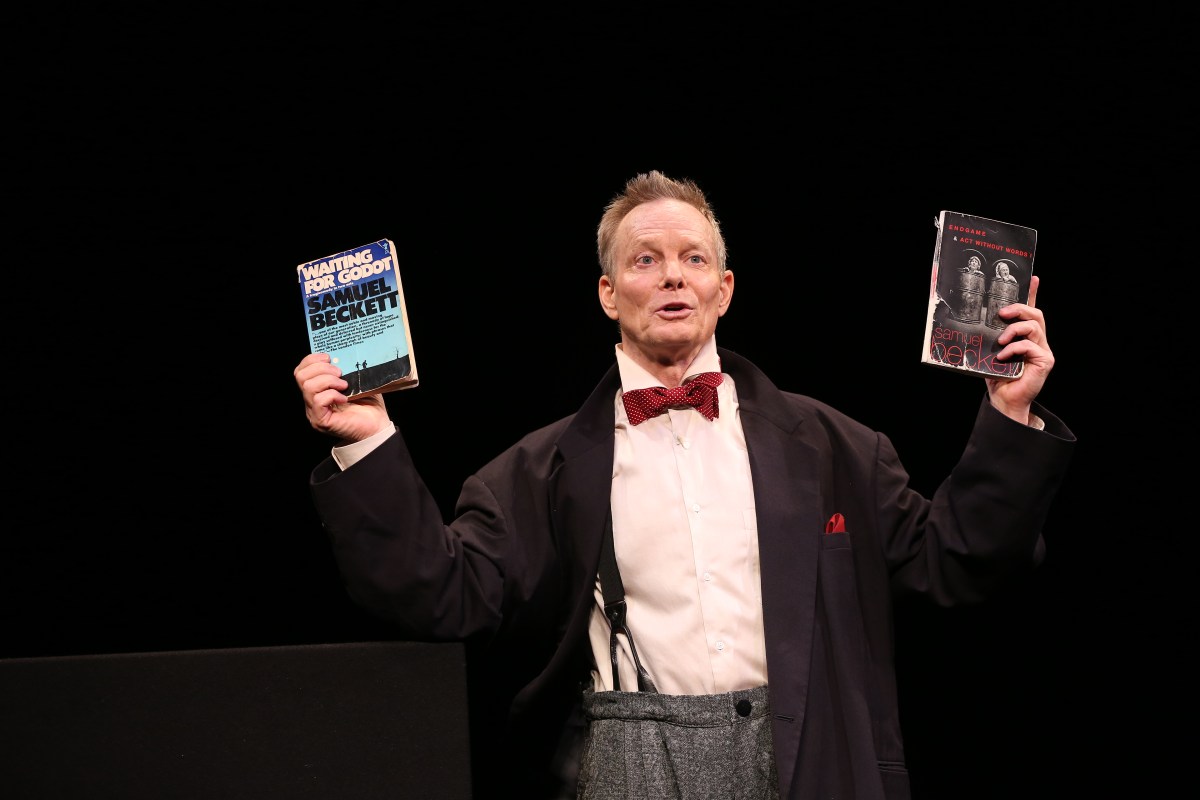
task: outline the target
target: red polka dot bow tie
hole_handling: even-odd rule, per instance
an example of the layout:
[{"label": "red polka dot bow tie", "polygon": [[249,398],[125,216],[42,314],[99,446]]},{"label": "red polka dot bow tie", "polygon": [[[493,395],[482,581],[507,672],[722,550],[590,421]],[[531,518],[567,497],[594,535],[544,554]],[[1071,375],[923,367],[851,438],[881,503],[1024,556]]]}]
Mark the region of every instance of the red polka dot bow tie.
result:
[{"label": "red polka dot bow tie", "polygon": [[716,387],[722,383],[723,377],[719,372],[700,373],[682,385],[675,388],[655,387],[624,392],[622,398],[631,425],[637,425],[649,418],[662,414],[670,407],[693,406],[710,421],[719,415],[718,402]]}]

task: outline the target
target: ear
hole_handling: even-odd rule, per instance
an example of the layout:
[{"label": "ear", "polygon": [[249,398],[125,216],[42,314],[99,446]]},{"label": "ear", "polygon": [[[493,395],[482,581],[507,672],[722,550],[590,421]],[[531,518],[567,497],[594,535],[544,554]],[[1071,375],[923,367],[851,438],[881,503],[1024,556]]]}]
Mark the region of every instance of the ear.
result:
[{"label": "ear", "polygon": [[614,321],[618,320],[618,315],[615,297],[615,287],[611,280],[605,275],[602,275],[599,280],[598,292],[600,303],[606,315]]},{"label": "ear", "polygon": [[734,286],[734,273],[727,268],[721,277],[720,290],[720,295],[718,307],[718,316],[723,316],[728,309],[731,302]]}]

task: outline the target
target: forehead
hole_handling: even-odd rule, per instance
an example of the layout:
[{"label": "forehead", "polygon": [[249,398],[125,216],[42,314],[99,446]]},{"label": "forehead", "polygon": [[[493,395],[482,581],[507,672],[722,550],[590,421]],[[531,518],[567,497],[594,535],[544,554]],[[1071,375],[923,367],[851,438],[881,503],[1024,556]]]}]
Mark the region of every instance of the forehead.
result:
[{"label": "forehead", "polygon": [[711,247],[714,239],[712,226],[701,212],[687,203],[671,199],[660,199],[637,206],[622,220],[618,230],[618,246],[630,247],[649,242],[661,242],[678,239],[693,244],[703,244]]}]

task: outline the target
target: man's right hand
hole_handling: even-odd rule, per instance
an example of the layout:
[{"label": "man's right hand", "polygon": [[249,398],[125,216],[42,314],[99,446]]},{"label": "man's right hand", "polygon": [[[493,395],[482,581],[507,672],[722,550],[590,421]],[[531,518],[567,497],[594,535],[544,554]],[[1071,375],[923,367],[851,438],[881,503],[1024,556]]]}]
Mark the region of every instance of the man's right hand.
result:
[{"label": "man's right hand", "polygon": [[305,357],[294,370],[294,376],[303,398],[307,419],[315,430],[336,437],[341,445],[362,440],[391,425],[382,394],[350,399],[342,392],[350,386],[341,376],[342,370],[331,362],[328,353],[314,353]]}]

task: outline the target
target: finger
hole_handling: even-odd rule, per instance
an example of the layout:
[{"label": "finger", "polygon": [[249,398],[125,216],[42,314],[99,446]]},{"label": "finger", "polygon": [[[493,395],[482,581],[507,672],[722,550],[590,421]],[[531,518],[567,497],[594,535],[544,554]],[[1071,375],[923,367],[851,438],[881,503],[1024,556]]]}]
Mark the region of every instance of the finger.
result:
[{"label": "finger", "polygon": [[329,363],[328,361],[316,360],[310,362],[306,360],[297,366],[294,371],[294,376],[297,383],[302,387],[309,380],[323,375],[330,376],[336,376],[340,375],[340,371],[336,366]]},{"label": "finger", "polygon": [[1024,318],[1014,317],[1006,326],[997,338],[997,342],[1003,346],[1018,340],[1027,339],[1036,339],[1039,331],[1039,327],[1035,320]]},{"label": "finger", "polygon": [[1036,300],[1037,290],[1040,283],[1040,277],[1034,274],[1030,279],[1030,285],[1026,304],[1031,307],[1036,307]]},{"label": "finger", "polygon": [[316,362],[296,370],[296,379],[302,389],[311,382],[323,382],[333,386],[341,380],[341,369],[327,362]]},{"label": "finger", "polygon": [[301,385],[301,392],[305,403],[310,409],[318,410],[340,405],[347,401],[341,391],[344,387],[345,382],[328,375],[315,377]]},{"label": "finger", "polygon": [[298,365],[297,369],[301,369],[311,364],[318,363],[330,363],[330,356],[326,353],[311,353],[305,356]]},{"label": "finger", "polygon": [[316,392],[313,396],[313,406],[319,408],[328,408],[335,411],[338,406],[348,403],[348,399],[340,392],[332,388],[328,388]]}]

